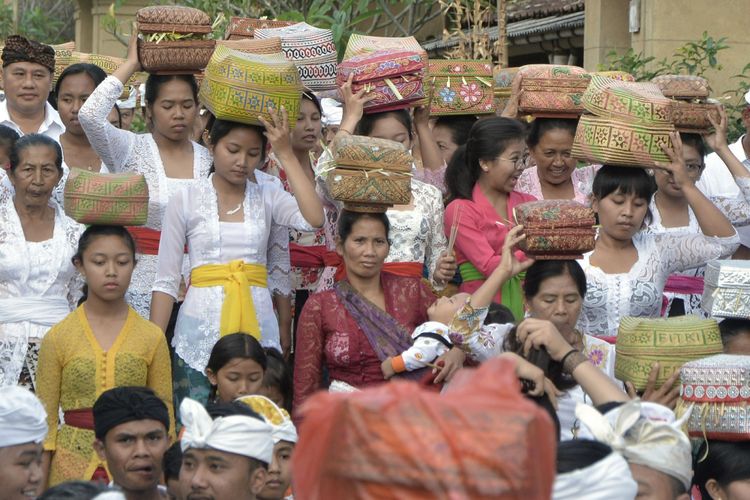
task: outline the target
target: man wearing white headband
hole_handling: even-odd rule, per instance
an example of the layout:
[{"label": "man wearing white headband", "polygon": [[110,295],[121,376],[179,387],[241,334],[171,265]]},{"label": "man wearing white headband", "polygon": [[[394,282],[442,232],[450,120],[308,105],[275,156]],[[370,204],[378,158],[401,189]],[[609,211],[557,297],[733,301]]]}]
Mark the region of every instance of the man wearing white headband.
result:
[{"label": "man wearing white headband", "polygon": [[680,420],[676,419],[674,413],[666,407],[657,404],[633,400],[614,409],[603,415],[590,406],[579,404],[576,408],[576,417],[585,425],[581,430],[581,437],[586,437],[589,433],[595,439],[608,445],[622,454],[629,463],[632,474],[638,485],[638,499],[669,500],[690,500],[689,492],[692,476],[692,462],[690,441],[681,428],[689,415],[689,410]]},{"label": "man wearing white headband", "polygon": [[272,427],[253,411],[239,404],[215,406],[217,413],[223,414],[213,419],[207,410],[195,401],[186,397],[180,407],[180,416],[185,430],[181,440],[183,459],[180,475],[181,490],[187,494],[187,500],[255,500],[266,483],[268,464],[272,461],[273,453]]},{"label": "man wearing white headband", "polygon": [[35,498],[43,487],[42,458],[43,450],[42,443],[47,434],[46,412],[38,399],[28,390],[15,386],[0,387],[0,499],[11,500]]},{"label": "man wearing white headband", "polygon": [[343,108],[341,103],[331,98],[322,98],[320,102],[323,111],[323,115],[321,119],[324,130],[324,134],[323,134],[325,143],[328,144],[332,141],[338,131],[343,115]]},{"label": "man wearing white headband", "polygon": [[258,395],[240,397],[236,401],[243,403],[262,416],[267,422],[273,426],[272,437],[274,444],[274,452],[273,459],[269,467],[268,476],[265,487],[258,496],[258,500],[283,500],[291,485],[291,456],[298,438],[296,429],[289,415],[285,410],[280,408],[268,398]]},{"label": "man wearing white headband", "polygon": [[131,130],[132,122],[135,115],[136,108],[141,108],[144,104],[143,97],[145,94],[145,84],[131,87],[128,99],[117,101],[117,105],[120,110],[121,125],[122,130]]}]

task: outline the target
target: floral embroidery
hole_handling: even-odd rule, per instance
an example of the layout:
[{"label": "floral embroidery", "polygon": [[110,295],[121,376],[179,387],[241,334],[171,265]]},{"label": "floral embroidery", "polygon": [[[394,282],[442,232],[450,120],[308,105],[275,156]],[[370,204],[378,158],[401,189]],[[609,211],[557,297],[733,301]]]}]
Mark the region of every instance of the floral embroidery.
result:
[{"label": "floral embroidery", "polygon": [[473,83],[465,84],[461,85],[460,90],[460,94],[463,99],[465,103],[476,103],[481,99],[482,95],[481,91],[476,83],[472,82]]},{"label": "floral embroidery", "polygon": [[600,368],[605,358],[605,353],[599,348],[592,348],[588,353],[588,358],[591,363]]},{"label": "floral embroidery", "polygon": [[439,94],[444,103],[449,103],[453,102],[456,96],[456,92],[449,87],[445,87],[443,88],[442,88]]}]

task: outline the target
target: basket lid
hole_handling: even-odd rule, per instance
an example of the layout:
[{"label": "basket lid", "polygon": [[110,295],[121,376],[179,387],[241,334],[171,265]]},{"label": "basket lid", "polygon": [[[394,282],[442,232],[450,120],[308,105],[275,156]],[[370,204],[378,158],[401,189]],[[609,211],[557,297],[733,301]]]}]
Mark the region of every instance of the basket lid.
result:
[{"label": "basket lid", "polygon": [[159,5],[146,7],[139,9],[136,14],[139,30],[144,33],[148,33],[172,31],[180,33],[209,33],[211,30],[211,19],[206,13],[198,9],[183,6],[173,5]]},{"label": "basket lid", "polygon": [[582,103],[585,109],[596,116],[624,120],[630,122],[648,124],[672,124],[672,101],[664,96],[656,84],[645,82],[629,82],[616,80],[598,75],[594,75],[582,98]]}]

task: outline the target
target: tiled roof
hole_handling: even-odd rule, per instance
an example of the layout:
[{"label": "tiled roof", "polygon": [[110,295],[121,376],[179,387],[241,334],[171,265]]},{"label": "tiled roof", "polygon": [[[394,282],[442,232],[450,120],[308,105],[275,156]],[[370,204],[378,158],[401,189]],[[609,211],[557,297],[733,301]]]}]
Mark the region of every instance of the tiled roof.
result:
[{"label": "tiled roof", "polygon": [[584,10],[584,0],[508,0],[507,5],[507,17],[508,21],[517,21],[525,19],[547,17],[555,15],[560,15]]}]

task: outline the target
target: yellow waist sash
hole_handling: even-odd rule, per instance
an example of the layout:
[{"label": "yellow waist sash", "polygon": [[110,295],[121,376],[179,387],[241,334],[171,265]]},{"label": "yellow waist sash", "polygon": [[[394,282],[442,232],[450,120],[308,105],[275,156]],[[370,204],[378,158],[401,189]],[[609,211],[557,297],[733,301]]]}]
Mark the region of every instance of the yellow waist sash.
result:
[{"label": "yellow waist sash", "polygon": [[258,264],[247,264],[241,260],[234,260],[227,264],[207,265],[199,266],[191,271],[191,286],[202,287],[223,286],[225,295],[221,315],[220,336],[239,332],[249,334],[259,340],[261,335],[250,288],[252,286],[267,288],[267,268]]}]

